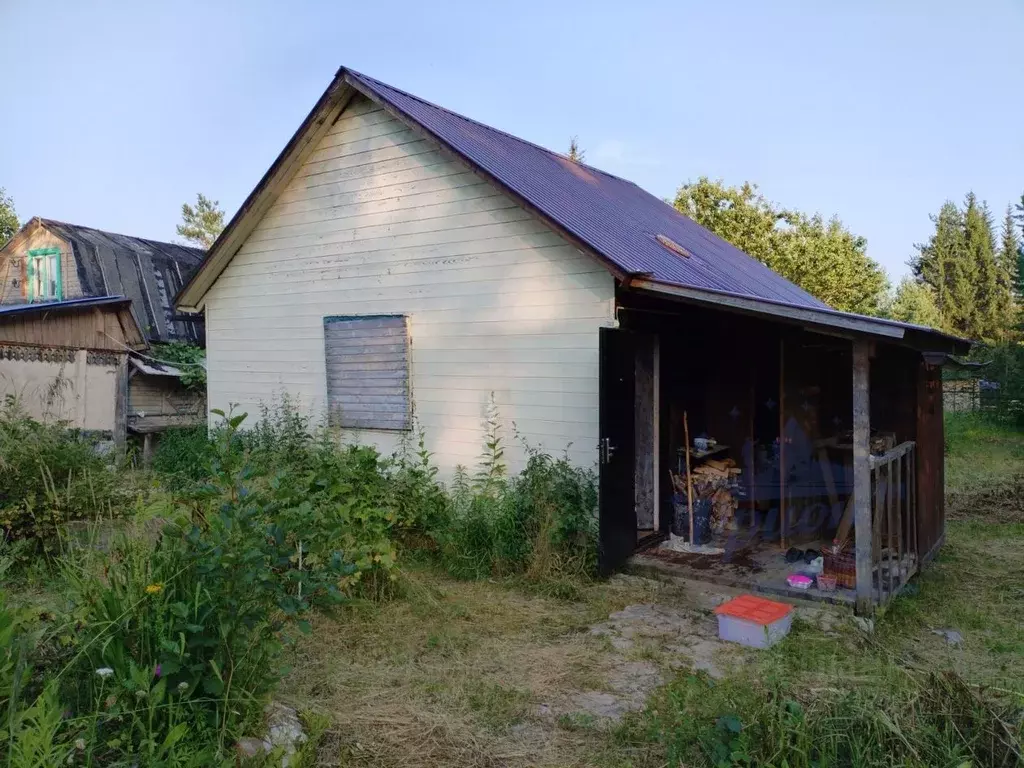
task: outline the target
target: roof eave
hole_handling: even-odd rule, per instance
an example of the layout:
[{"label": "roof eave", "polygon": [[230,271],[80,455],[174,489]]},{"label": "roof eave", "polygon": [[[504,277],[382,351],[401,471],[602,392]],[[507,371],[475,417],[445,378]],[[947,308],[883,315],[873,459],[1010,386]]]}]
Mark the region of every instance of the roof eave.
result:
[{"label": "roof eave", "polygon": [[705,305],[713,305],[744,313],[759,315],[849,335],[868,335],[906,344],[918,349],[960,355],[965,354],[970,350],[971,342],[939,331],[896,323],[887,320],[833,310],[803,307],[752,297],[667,283],[643,278],[631,280],[631,288]]},{"label": "roof eave", "polygon": [[198,313],[203,310],[207,293],[278,194],[279,188],[288,182],[295,171],[312,151],[354,94],[354,90],[344,79],[345,69],[340,70],[286,145],[209,249],[205,259],[174,299],[175,306],[179,312]]}]

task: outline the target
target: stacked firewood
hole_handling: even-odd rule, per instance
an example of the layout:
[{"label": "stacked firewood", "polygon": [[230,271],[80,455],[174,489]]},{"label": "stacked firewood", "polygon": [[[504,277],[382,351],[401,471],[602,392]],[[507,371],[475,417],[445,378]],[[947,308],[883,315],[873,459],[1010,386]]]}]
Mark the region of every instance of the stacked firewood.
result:
[{"label": "stacked firewood", "polygon": [[[734,517],[738,504],[734,491],[738,483],[738,476],[743,472],[731,458],[722,460],[707,460],[691,470],[693,494],[693,502],[710,501],[712,505],[711,527],[714,534],[721,534],[728,528]],[[673,473],[672,478],[676,492],[685,495],[687,491],[685,476]]]}]

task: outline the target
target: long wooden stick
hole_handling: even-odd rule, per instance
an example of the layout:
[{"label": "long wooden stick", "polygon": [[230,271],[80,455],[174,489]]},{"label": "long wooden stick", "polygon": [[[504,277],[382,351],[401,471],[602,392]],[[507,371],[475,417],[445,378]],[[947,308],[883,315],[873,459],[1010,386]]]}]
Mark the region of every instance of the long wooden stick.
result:
[{"label": "long wooden stick", "polygon": [[690,459],[690,443],[687,412],[684,409],[684,428],[685,450],[686,476],[689,524],[689,543],[694,546],[694,518],[692,494],[692,485]]}]

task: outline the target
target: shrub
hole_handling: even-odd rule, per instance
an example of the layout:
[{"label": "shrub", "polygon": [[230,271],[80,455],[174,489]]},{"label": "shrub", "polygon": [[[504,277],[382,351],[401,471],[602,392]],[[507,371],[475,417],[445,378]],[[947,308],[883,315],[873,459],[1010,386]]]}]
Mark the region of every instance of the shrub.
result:
[{"label": "shrub", "polygon": [[181,383],[186,387],[205,391],[207,380],[205,361],[205,349],[189,342],[175,341],[162,344],[153,345],[152,353],[156,359],[179,368],[181,372]]},{"label": "shrub", "polygon": [[7,765],[17,768],[46,768],[62,764],[73,752],[74,727],[64,721],[54,682],[42,680],[37,664],[45,633],[39,622],[27,610],[10,607],[5,594],[0,593],[0,713],[6,726],[6,738],[0,739],[0,759]]},{"label": "shrub", "polygon": [[501,480],[486,472],[484,482],[471,483],[464,470],[457,473],[453,484],[451,505],[447,517],[435,525],[432,532],[444,563],[453,574],[465,578],[524,574],[533,581],[555,584],[563,579],[590,576],[596,568],[597,544],[597,483],[593,471],[574,466],[566,456],[557,459],[529,448],[527,466],[518,476]]},{"label": "shrub", "polygon": [[9,538],[35,541],[34,551],[52,552],[57,545],[56,533],[61,526],[69,521],[120,516],[132,495],[132,490],[79,434],[55,424],[44,424],[26,416],[14,398],[8,397],[0,411],[0,524]]},{"label": "shrub", "polygon": [[203,494],[208,502],[205,513],[169,524],[155,543],[142,536],[125,537],[107,556],[85,550],[65,567],[80,626],[76,636],[76,662],[64,695],[91,730],[86,739],[88,758],[102,763],[131,757],[149,764],[200,751],[205,759],[224,750],[261,713],[265,698],[281,678],[280,653],[290,628],[306,629],[303,617],[314,605],[332,605],[342,598],[337,586],[355,570],[338,551],[331,552],[318,540],[316,522],[307,511],[284,507],[273,486],[259,487],[235,436],[243,416],[235,416],[221,429],[211,465],[213,475]]},{"label": "shrub", "polygon": [[153,456],[151,467],[154,471],[160,473],[162,484],[170,489],[180,489],[197,483],[209,476],[211,462],[213,458],[213,443],[209,437],[206,425],[171,428],[160,434]]}]

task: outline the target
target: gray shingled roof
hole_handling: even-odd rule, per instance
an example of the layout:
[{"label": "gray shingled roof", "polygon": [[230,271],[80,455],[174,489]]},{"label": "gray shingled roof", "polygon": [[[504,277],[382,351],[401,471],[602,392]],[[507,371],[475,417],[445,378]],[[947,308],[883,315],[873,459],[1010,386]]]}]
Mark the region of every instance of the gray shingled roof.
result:
[{"label": "gray shingled roof", "polygon": [[204,338],[202,319],[184,321],[175,319],[174,297],[206,256],[203,249],[134,237],[43,218],[40,223],[53,233],[69,242],[74,254],[78,279],[86,296],[122,295],[131,299],[135,314],[148,341],[152,342],[181,341],[203,342]]}]

